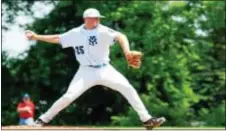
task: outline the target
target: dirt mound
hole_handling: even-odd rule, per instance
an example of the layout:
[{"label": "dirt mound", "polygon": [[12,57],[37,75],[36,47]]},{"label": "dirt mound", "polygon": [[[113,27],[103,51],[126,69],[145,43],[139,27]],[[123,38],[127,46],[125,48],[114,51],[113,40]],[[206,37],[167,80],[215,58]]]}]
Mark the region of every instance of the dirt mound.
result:
[{"label": "dirt mound", "polygon": [[108,131],[112,131],[117,130],[117,131],[122,130],[144,130],[144,128],[122,128],[124,129],[120,128],[112,128],[108,127],[106,128],[102,127],[104,128],[98,127],[86,127],[70,126],[49,126],[39,127],[25,126],[13,125],[11,126],[2,126],[2,128],[1,129],[6,131],[9,130],[29,130],[36,131],[36,130],[38,131],[39,130],[43,131],[47,130],[45,131],[50,130],[84,130],[82,131],[89,130],[104,131],[110,130]]},{"label": "dirt mound", "polygon": [[17,129],[21,130],[25,129],[23,130],[41,130],[39,129],[44,130],[46,129],[47,130],[51,129],[49,130],[62,130],[60,129],[65,130],[71,130],[69,129],[76,130],[80,130],[78,129],[87,130],[91,130],[95,128],[93,127],[94,128],[90,127],[83,127],[67,126],[48,126],[40,127],[24,126],[15,126],[11,125],[13,126],[2,126],[2,130],[19,130]]}]

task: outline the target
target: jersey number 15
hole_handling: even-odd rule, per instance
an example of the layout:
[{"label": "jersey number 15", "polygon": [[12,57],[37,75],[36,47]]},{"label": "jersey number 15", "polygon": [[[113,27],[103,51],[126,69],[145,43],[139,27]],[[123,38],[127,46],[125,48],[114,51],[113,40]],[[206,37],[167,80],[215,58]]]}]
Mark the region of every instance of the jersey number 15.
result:
[{"label": "jersey number 15", "polygon": [[81,55],[79,54],[84,54],[84,47],[82,46],[76,46],[75,49],[76,54]]}]

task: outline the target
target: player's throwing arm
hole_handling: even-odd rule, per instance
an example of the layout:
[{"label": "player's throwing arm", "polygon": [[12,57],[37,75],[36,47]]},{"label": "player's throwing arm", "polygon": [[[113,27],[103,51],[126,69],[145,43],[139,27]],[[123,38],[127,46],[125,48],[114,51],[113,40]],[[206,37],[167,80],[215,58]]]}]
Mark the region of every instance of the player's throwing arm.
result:
[{"label": "player's throwing arm", "polygon": [[27,38],[27,39],[32,40],[38,40],[46,42],[51,43],[59,44],[60,43],[59,36],[60,35],[39,35],[33,32],[34,31],[27,30],[26,29],[25,34]]}]

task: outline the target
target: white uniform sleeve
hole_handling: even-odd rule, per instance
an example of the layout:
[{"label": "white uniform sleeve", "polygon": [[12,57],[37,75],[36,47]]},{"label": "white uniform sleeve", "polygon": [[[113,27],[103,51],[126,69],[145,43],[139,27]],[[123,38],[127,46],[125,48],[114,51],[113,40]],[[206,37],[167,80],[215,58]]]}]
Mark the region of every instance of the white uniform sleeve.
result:
[{"label": "white uniform sleeve", "polygon": [[117,31],[110,28],[108,28],[107,33],[108,31],[108,35],[109,35],[111,40],[109,41],[111,41],[111,45],[113,45],[115,43],[115,39],[119,34],[120,36],[120,32]]},{"label": "white uniform sleeve", "polygon": [[60,38],[60,43],[62,46],[62,48],[66,48],[71,47],[73,46],[76,38],[75,37],[75,32],[73,30],[69,30],[71,31],[66,32],[62,34],[61,34],[59,38]]}]

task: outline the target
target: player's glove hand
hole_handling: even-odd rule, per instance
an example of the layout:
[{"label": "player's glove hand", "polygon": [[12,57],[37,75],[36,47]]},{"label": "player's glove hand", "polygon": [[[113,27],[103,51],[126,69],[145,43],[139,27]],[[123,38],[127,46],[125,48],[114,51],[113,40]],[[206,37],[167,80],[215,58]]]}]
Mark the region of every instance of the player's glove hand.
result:
[{"label": "player's glove hand", "polygon": [[126,59],[128,63],[128,66],[130,66],[134,68],[138,68],[136,69],[140,68],[142,55],[143,55],[142,52],[136,51],[130,51],[130,52],[125,54]]}]

